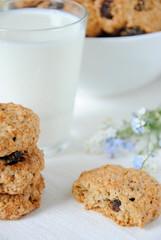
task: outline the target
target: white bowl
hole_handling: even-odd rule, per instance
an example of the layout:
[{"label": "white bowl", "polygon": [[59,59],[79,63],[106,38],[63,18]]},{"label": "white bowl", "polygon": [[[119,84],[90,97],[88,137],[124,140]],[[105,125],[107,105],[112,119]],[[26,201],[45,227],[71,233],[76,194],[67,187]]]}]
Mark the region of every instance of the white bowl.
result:
[{"label": "white bowl", "polygon": [[161,32],[154,33],[136,36],[118,37],[96,38],[86,38],[85,42],[82,65],[81,72],[81,77],[80,85],[81,89],[85,90],[92,94],[99,95],[111,95],[116,94],[137,88],[155,79],[161,75]]}]

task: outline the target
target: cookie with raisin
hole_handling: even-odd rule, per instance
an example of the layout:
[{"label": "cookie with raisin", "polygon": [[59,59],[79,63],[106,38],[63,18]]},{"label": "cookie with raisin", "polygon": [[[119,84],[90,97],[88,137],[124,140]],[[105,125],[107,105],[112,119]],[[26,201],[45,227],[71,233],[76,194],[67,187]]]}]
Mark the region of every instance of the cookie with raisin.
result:
[{"label": "cookie with raisin", "polygon": [[102,31],[98,18],[97,19],[96,15],[95,0],[75,0],[73,1],[77,2],[85,7],[88,13],[87,23],[86,34],[89,37],[95,37],[100,35]]},{"label": "cookie with raisin", "polygon": [[27,185],[22,194],[13,195],[5,194],[0,194],[0,219],[3,220],[14,220],[18,219],[23,216],[38,208],[39,208],[41,200],[41,194],[44,187],[44,182],[43,178],[41,174],[39,174],[39,177],[35,176],[32,182],[29,182],[31,183]]},{"label": "cookie with raisin", "polygon": [[21,194],[29,183],[32,182],[35,177],[40,171],[44,169],[44,155],[42,151],[38,148],[35,146],[36,147],[29,148],[25,151],[22,151],[16,152],[4,157],[0,157],[0,194],[4,193],[11,194]]},{"label": "cookie with raisin", "polygon": [[83,172],[73,185],[72,192],[78,202],[84,203],[86,210],[94,210],[102,213],[113,220],[117,223],[122,226],[138,226],[142,228],[148,223],[152,221],[156,218],[161,214],[161,184],[157,180],[152,177],[146,172],[139,169],[125,168],[118,165],[106,165],[99,168],[89,171]]},{"label": "cookie with raisin", "polygon": [[153,0],[96,0],[95,4],[98,20],[99,18],[100,25],[105,32],[118,36],[129,36],[155,32],[161,30],[161,2]]},{"label": "cookie with raisin", "polygon": [[110,34],[115,35],[119,32],[119,30],[123,28],[126,24],[125,10],[126,4],[125,6],[125,1],[121,0],[97,0],[95,1],[96,17],[98,18],[100,25],[103,30],[104,31]]},{"label": "cookie with raisin", "polygon": [[39,117],[31,110],[20,105],[19,105],[12,103],[0,103],[0,157],[6,156],[17,151],[24,151],[30,147],[30,146],[34,146],[37,142],[39,137],[40,129]]},{"label": "cookie with raisin", "polygon": [[21,0],[19,1],[15,1],[13,6],[16,8],[26,8],[35,7],[42,2],[45,2],[47,0]]},{"label": "cookie with raisin", "polygon": [[53,1],[47,0],[45,1],[44,1],[37,5],[37,8],[41,8],[54,9],[60,10],[64,8],[64,3],[59,2],[55,1],[57,2]]},{"label": "cookie with raisin", "polygon": [[126,0],[126,21],[127,19],[126,27],[127,29],[131,28],[135,29],[137,28],[144,33],[150,33],[154,32],[159,31],[161,30],[161,1],[151,0],[130,0],[132,1]]}]

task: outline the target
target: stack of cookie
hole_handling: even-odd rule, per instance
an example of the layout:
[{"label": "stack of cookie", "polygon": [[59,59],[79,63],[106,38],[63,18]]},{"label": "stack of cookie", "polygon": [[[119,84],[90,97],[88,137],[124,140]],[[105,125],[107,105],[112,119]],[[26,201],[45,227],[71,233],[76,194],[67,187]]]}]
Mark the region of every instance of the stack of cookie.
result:
[{"label": "stack of cookie", "polygon": [[42,176],[40,172],[44,167],[44,158],[43,153],[36,145],[39,135],[39,118],[34,114],[32,110],[25,108],[20,105],[16,105],[12,103],[6,104],[0,104],[0,219],[10,219],[12,220],[17,219],[24,215],[29,213],[34,210],[40,206],[41,194],[42,190],[44,187],[44,181]]}]

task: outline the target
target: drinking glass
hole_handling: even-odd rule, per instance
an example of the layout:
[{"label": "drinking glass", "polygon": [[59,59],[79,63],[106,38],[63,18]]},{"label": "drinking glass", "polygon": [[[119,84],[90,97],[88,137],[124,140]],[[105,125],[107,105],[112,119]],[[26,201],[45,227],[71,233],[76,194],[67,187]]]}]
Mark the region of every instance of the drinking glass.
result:
[{"label": "drinking glass", "polygon": [[84,7],[75,2],[64,0],[53,1],[51,0],[46,0],[43,2],[39,0],[31,1],[6,1],[0,5],[0,78],[1,85],[0,92],[0,102],[13,102],[30,108],[39,115],[40,119],[41,132],[40,137],[39,146],[44,148],[47,155],[52,155],[64,148],[69,141],[73,112],[74,101],[78,83],[85,32],[87,13]]}]

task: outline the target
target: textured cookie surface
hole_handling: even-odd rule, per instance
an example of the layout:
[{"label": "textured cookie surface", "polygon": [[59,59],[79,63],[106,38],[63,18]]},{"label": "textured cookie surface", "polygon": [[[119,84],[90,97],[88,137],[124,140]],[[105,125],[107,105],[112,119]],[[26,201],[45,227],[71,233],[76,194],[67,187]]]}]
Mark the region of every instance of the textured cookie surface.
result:
[{"label": "textured cookie surface", "polygon": [[127,29],[131,28],[135,29],[137,28],[144,33],[149,33],[159,31],[161,30],[161,1],[153,0],[130,0],[132,1],[126,0],[127,1],[126,6],[126,10],[125,8],[126,14],[126,18],[127,22],[126,27]]},{"label": "textured cookie surface", "polygon": [[42,176],[40,174],[39,177],[35,177],[31,183],[25,188],[22,194],[14,195],[4,194],[0,194],[0,219],[5,220],[15,220],[21,217],[22,216],[27,214],[36,209],[40,206],[41,196],[42,189],[44,188],[44,181]]},{"label": "textured cookie surface", "polygon": [[64,9],[66,4],[56,1],[55,3],[55,1],[45,0],[36,6],[38,7],[36,8],[42,8],[55,9],[59,10]]},{"label": "textured cookie surface", "polygon": [[96,0],[95,5],[97,16],[98,20],[99,20],[101,28],[106,32],[111,34],[115,34],[121,29],[125,26],[126,22],[125,9],[125,1],[123,0]]},{"label": "textured cookie surface", "polygon": [[33,113],[33,111],[20,105],[18,105],[11,103],[6,104],[0,103],[0,157],[11,154],[12,153],[16,151],[21,151],[25,150],[29,147],[35,145],[38,139],[40,130],[39,127],[39,118],[37,115]]},{"label": "textured cookie surface", "polygon": [[14,4],[15,7],[18,8],[22,8],[35,7],[42,2],[46,0],[19,0],[21,1],[16,1]]},{"label": "textured cookie surface", "polygon": [[153,32],[161,30],[161,2],[154,0],[96,0],[95,6],[97,13],[97,17],[99,20],[101,28],[106,32],[111,34],[115,34],[123,36],[130,35],[136,35],[140,34]]},{"label": "textured cookie surface", "polygon": [[92,37],[99,36],[101,33],[102,32],[98,18],[97,19],[96,15],[95,0],[73,0],[76,2],[83,5],[86,9],[88,13],[87,23],[87,27],[86,32],[87,36]]},{"label": "textured cookie surface", "polygon": [[0,193],[17,194],[18,194],[22,193],[25,187],[32,181],[34,177],[37,172],[43,170],[44,166],[44,156],[42,151],[35,146],[35,147],[30,148],[26,151],[22,152],[22,159],[19,159],[20,161],[11,164],[9,163],[6,164],[7,160],[2,160],[3,158],[0,159]]},{"label": "textured cookie surface", "polygon": [[91,209],[102,213],[106,216],[112,219],[119,224],[123,226],[135,226],[144,227],[148,223],[152,221],[156,218],[161,214],[161,184],[159,183],[147,173],[141,170],[135,169],[127,169],[117,165],[108,165],[89,171],[83,172],[73,185],[72,191],[77,201],[84,203],[87,210]]}]

